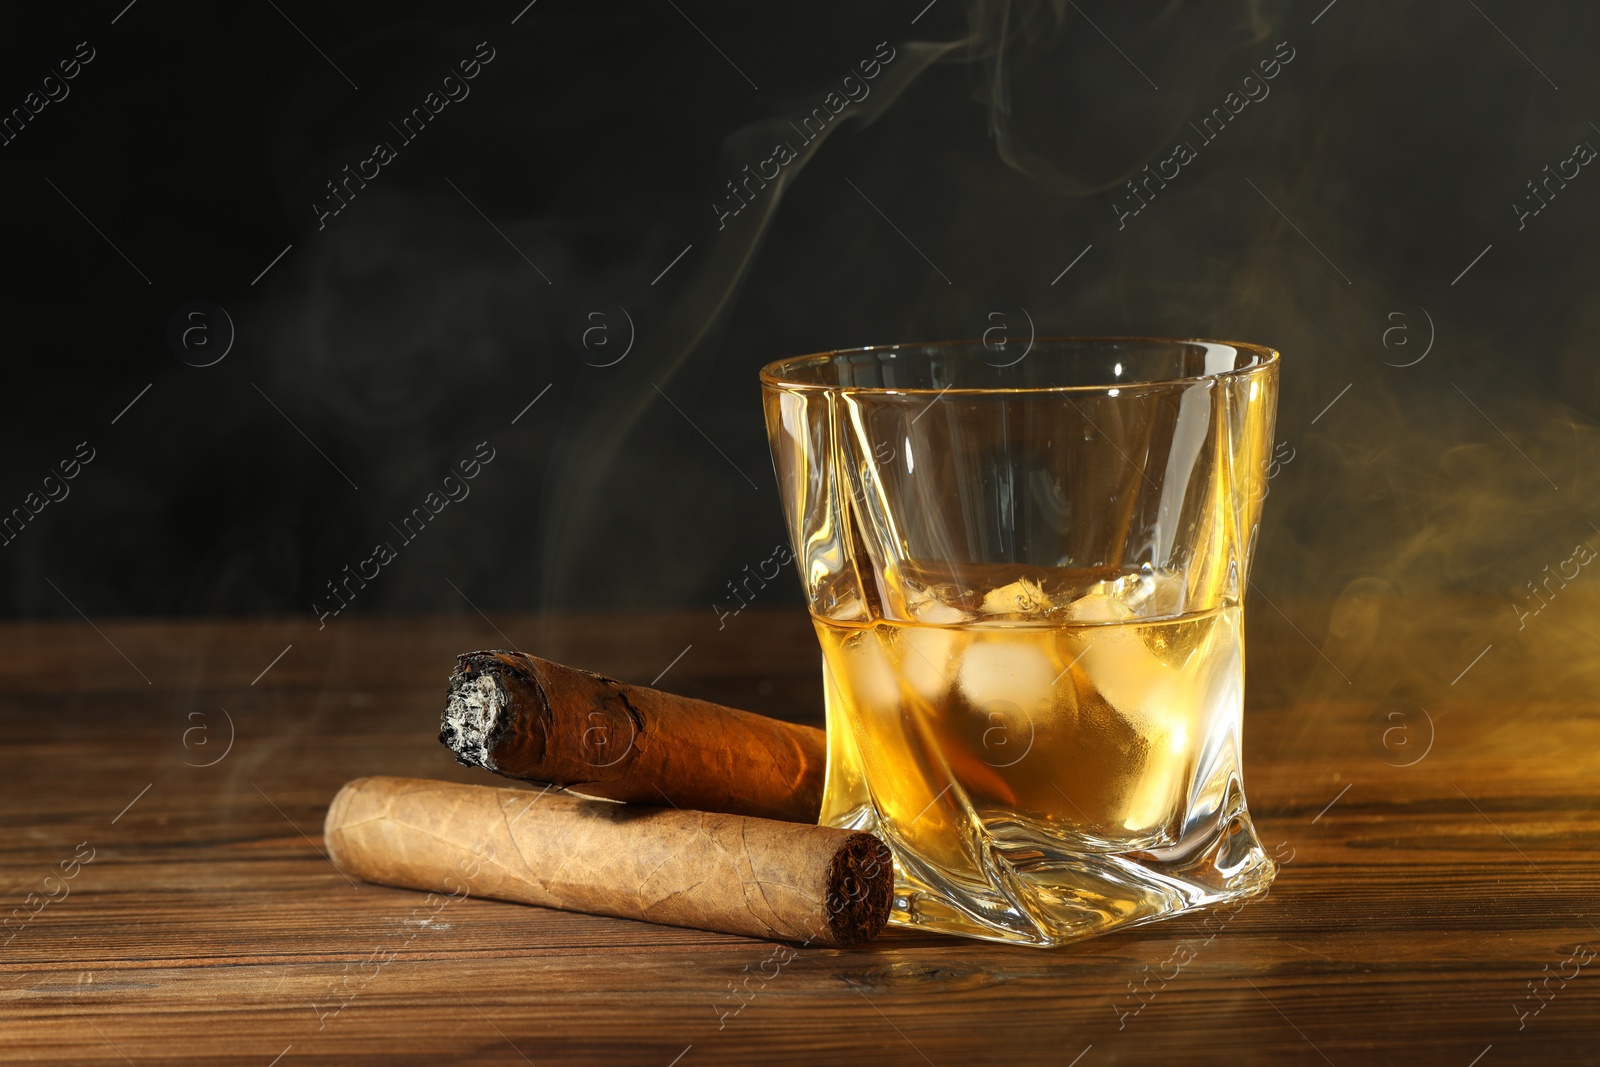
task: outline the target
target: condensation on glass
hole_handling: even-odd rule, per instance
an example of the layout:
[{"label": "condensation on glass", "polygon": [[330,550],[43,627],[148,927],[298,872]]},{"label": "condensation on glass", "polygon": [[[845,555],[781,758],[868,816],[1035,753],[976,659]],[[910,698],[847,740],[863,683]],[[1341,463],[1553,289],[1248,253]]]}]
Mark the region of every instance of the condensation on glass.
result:
[{"label": "condensation on glass", "polygon": [[954,343],[841,351],[781,361],[762,370],[766,421],[798,567],[824,655],[829,755],[823,823],[877,833],[896,856],[895,923],[969,936],[1047,946],[1260,892],[1275,874],[1249,820],[1239,763],[1244,670],[1241,605],[1262,502],[1276,406],[1278,353],[1245,344],[1146,339],[1057,339],[1005,345]]}]

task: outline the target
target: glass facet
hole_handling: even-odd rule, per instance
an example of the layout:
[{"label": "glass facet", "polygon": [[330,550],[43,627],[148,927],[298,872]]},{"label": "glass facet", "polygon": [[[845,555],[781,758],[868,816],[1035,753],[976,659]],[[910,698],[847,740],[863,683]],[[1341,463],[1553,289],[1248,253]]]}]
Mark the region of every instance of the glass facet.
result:
[{"label": "glass facet", "polygon": [[1252,827],[1242,787],[1243,595],[1260,515],[1276,405],[1278,353],[1239,343],[1111,338],[1037,340],[1027,345],[964,342],[840,351],[776,362],[761,372],[767,427],[797,563],[823,653],[830,751],[822,823],[876,833],[896,858],[895,924],[1042,947],[1261,892],[1275,872]]}]

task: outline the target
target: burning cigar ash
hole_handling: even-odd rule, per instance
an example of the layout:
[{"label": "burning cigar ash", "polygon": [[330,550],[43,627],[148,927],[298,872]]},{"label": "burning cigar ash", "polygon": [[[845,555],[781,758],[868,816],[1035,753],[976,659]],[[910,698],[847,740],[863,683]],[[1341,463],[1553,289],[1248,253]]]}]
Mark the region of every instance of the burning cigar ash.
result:
[{"label": "burning cigar ash", "polygon": [[442,719],[440,740],[454,752],[459,763],[499,771],[490,753],[504,731],[501,714],[509,701],[504,687],[493,672],[484,671],[475,673],[457,685],[453,680]]}]

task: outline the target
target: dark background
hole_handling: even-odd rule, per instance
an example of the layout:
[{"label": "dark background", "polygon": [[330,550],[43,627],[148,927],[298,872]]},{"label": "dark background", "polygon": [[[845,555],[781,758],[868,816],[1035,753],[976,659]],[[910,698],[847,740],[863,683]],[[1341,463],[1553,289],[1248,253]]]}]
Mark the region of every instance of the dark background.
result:
[{"label": "dark background", "polygon": [[[1208,336],[1268,343],[1285,353],[1278,435],[1288,459],[1273,478],[1255,582],[1274,598],[1327,598],[1334,615],[1299,620],[1313,638],[1340,624],[1339,604],[1471,591],[1509,628],[1539,573],[1594,533],[1599,168],[1588,166],[1520,230],[1513,202],[1580,142],[1600,145],[1600,9],[1491,0],[1303,3],[836,4],[570,3],[189,6],[117,0],[7,18],[0,107],[13,108],[83,40],[96,56],[0,153],[7,359],[0,510],[10,511],[85,440],[96,458],[0,552],[0,610],[18,616],[310,613],[323,591],[486,440],[496,458],[349,606],[352,613],[703,606],[784,537],[761,418],[756,370],[770,359],[831,347],[978,335],[998,312],[1020,333]],[[739,168],[770,156],[775,130],[814,107],[883,42],[895,50],[861,109],[846,112],[765,197],[719,232],[713,203]],[[237,334],[221,362],[168,340],[173,312],[196,299],[225,308]],[[482,42],[495,57],[410,145],[390,130]],[[1211,145],[1190,130],[1283,42],[1294,57]],[[1119,230],[1123,182],[1183,139],[1199,157]],[[312,204],[382,139],[399,155],[320,231]],[[607,347],[580,342],[593,310],[605,315]],[[788,582],[762,592],[772,605],[800,603]]]}]

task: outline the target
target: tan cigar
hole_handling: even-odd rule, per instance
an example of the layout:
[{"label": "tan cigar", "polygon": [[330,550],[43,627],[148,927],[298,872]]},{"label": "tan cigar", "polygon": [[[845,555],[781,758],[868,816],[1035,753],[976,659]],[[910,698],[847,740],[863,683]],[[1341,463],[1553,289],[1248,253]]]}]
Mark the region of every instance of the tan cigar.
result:
[{"label": "tan cigar", "polygon": [[483,767],[505,777],[566,785],[584,794],[626,801],[812,823],[819,817],[826,762],[826,739],[819,730],[615,680],[517,652],[485,651],[458,656],[442,718],[440,738],[464,765]]},{"label": "tan cigar", "polygon": [[476,896],[762,938],[826,945],[846,945],[874,938],[887,922],[894,884],[890,851],[871,834],[731,815],[644,807],[576,797],[552,789],[543,792],[394,777],[366,777],[346,783],[329,806],[324,829],[329,854],[340,868],[367,881],[464,897]]}]

